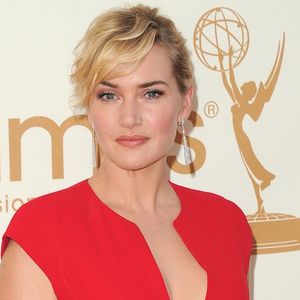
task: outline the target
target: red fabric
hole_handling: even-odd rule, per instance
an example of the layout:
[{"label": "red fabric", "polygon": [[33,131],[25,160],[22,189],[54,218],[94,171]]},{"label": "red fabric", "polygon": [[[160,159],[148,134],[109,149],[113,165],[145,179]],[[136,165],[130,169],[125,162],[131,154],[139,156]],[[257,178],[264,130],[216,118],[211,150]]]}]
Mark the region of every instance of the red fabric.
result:
[{"label": "red fabric", "polygon": [[[2,256],[10,238],[15,240],[41,268],[51,281],[58,299],[65,300],[73,299],[138,300],[169,300],[163,280],[157,265],[143,236],[136,225],[120,216],[98,199],[86,180],[67,189],[37,198],[22,206],[15,214],[3,238],[1,252]],[[170,183],[181,201],[181,212],[174,222],[174,226],[184,242],[196,259],[208,273],[208,285],[207,300],[249,300],[247,282],[248,265],[252,242],[252,235],[244,214],[234,203],[214,194],[193,190]]]}]

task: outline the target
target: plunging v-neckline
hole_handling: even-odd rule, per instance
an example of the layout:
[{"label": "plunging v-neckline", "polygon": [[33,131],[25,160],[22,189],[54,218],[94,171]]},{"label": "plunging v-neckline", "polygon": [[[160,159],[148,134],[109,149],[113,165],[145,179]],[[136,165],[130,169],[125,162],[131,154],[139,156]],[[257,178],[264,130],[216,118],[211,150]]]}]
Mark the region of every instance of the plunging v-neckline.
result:
[{"label": "plunging v-neckline", "polygon": [[[126,218],[114,210],[104,202],[101,199],[94,190],[89,183],[87,178],[86,184],[93,197],[102,207],[104,209],[109,213],[113,215],[120,220],[134,228],[138,233],[138,235],[142,240],[147,252],[151,259],[151,264],[155,269],[157,274],[160,279],[160,283],[163,291],[167,299],[171,299],[169,295],[167,287],[161,271],[149,245],[142,231],[137,224],[130,220]],[[193,254],[191,250],[188,246],[179,230],[177,226],[178,226],[184,217],[185,209],[184,201],[180,196],[178,190],[177,192],[176,187],[172,182],[168,181],[170,186],[176,194],[179,200],[180,204],[180,210],[179,212],[172,222],[173,227],[179,237],[186,248],[194,259],[198,265],[198,267],[203,269],[206,273],[207,279],[206,291],[206,295],[205,299],[207,298],[208,290],[208,275],[207,270],[205,270],[197,259]]]}]

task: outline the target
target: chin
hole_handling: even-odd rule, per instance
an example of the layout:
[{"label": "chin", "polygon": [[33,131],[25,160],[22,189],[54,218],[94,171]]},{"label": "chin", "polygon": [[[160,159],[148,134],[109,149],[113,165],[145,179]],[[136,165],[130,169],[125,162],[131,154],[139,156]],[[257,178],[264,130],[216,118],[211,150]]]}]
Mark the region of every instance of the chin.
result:
[{"label": "chin", "polygon": [[114,164],[120,168],[129,171],[137,171],[142,170],[155,165],[162,161],[165,161],[165,156],[154,159],[148,159],[144,157],[139,159],[137,157],[130,159],[127,158],[122,160],[118,159],[117,161],[114,161]]}]

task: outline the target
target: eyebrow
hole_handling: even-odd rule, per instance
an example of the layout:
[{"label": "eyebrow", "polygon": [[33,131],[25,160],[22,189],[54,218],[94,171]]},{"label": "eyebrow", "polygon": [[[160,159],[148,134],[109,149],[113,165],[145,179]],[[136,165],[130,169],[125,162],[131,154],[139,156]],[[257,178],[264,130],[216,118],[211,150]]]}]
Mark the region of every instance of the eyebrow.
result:
[{"label": "eyebrow", "polygon": [[[165,81],[157,80],[153,81],[152,81],[141,84],[137,87],[141,88],[145,88],[150,87],[154,85],[162,84],[168,86],[169,86]],[[104,81],[100,82],[101,85],[110,86],[108,87],[114,88],[118,88],[118,86],[108,81]]]}]

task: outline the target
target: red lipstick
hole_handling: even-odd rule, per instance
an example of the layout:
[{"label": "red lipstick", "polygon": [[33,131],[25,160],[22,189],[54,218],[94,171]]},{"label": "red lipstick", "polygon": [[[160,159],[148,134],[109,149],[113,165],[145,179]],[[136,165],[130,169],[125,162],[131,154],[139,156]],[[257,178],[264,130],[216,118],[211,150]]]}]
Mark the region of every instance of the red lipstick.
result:
[{"label": "red lipstick", "polygon": [[149,138],[144,136],[138,135],[133,135],[131,136],[125,135],[118,137],[116,140],[118,143],[122,145],[130,148],[135,147],[141,145],[145,143],[149,140]]}]

